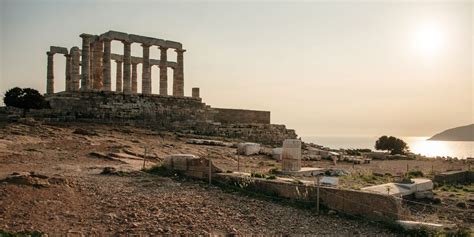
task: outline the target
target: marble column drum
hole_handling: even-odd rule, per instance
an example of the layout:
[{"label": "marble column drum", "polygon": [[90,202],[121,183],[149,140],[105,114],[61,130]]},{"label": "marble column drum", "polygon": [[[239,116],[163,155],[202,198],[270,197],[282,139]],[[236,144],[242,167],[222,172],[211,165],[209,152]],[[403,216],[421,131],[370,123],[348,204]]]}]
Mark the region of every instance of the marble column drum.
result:
[{"label": "marble column drum", "polygon": [[168,85],[167,80],[168,82],[167,75],[167,49],[169,48],[163,47],[159,47],[160,51],[160,62],[159,67],[160,71],[159,90],[159,94],[162,95],[168,95]]},{"label": "marble column drum", "polygon": [[131,84],[131,90],[132,94],[136,94],[137,92],[137,63],[132,63],[132,67]]},{"label": "marble column drum", "polygon": [[142,54],[143,59],[142,66],[142,94],[147,95],[151,94],[152,90],[151,85],[151,73],[150,62],[149,53],[150,45],[148,45],[142,44],[143,52],[143,56]]},{"label": "marble column drum", "polygon": [[72,61],[71,63],[72,56],[69,54],[65,54],[67,55],[64,55],[66,59],[65,72],[65,91],[67,92],[71,92],[72,90],[72,82],[71,67]]},{"label": "marble column drum", "polygon": [[79,91],[80,74],[80,51],[78,47],[72,47],[70,51],[71,57],[71,91],[75,92]]},{"label": "marble column drum", "polygon": [[98,40],[93,43],[93,61],[92,65],[94,65],[93,70],[93,90],[98,91],[102,90],[103,86],[103,75],[102,77],[103,71],[103,41]]},{"label": "marble column drum", "polygon": [[123,81],[122,74],[122,62],[120,61],[116,61],[116,92],[122,92],[122,79]]},{"label": "marble column drum", "polygon": [[184,96],[184,57],[183,55],[186,50],[181,49],[177,49],[175,50],[177,53],[177,62],[176,89],[176,95],[174,96]]},{"label": "marble column drum", "polygon": [[103,63],[103,70],[102,74],[103,82],[103,86],[102,90],[105,91],[111,91],[111,40],[109,39],[104,39],[103,42],[104,42]]},{"label": "marble column drum", "polygon": [[49,94],[53,94],[54,92],[54,53],[48,52],[47,53],[47,80],[46,93]]},{"label": "marble column drum", "polygon": [[81,72],[82,76],[81,81],[81,91],[85,91],[89,90],[90,70],[90,37],[86,35],[81,35],[81,36],[83,40],[82,45],[82,49]]},{"label": "marble column drum", "polygon": [[123,66],[123,92],[128,94],[131,93],[131,43],[129,42],[123,42],[124,47]]}]

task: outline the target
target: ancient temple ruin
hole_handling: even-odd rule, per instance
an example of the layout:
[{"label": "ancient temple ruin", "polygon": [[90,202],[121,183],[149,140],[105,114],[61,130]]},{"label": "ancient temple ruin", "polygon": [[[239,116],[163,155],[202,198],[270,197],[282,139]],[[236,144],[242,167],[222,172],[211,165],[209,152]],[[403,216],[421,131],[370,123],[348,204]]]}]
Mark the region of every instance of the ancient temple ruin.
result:
[{"label": "ancient temple ruin", "polygon": [[[158,66],[160,70],[159,85],[159,95],[167,95],[168,81],[167,69],[171,68],[173,72],[172,96],[184,96],[184,52],[187,51],[182,48],[182,44],[178,42],[113,31],[109,31],[100,35],[81,34],[82,42],[82,49],[73,46],[69,51],[66,47],[51,46],[47,54],[47,94],[54,94],[54,54],[62,54],[66,57],[65,80],[65,92],[88,91],[112,91],[111,68],[112,59],[116,64],[116,92],[122,92],[128,94],[136,94],[138,90],[137,85],[137,65],[142,63],[141,92],[145,95],[152,94],[151,67]],[[111,43],[113,40],[120,41],[123,45],[123,55],[120,55],[111,53]],[[135,57],[131,56],[131,45],[135,43],[141,45],[143,52],[142,57]],[[160,50],[160,59],[150,59],[150,49],[155,47]],[[177,62],[168,61],[168,52],[174,52],[177,56]],[[194,95],[198,96],[199,88],[193,88]]]},{"label": "ancient temple ruin", "polygon": [[[212,108],[201,101],[199,88],[192,88],[192,96],[184,96],[184,50],[181,43],[167,40],[112,31],[99,35],[81,34],[83,48],[73,47],[69,50],[65,47],[51,46],[47,54],[47,83],[46,98],[51,108],[29,112],[49,122],[66,122],[71,121],[93,123],[102,123],[118,125],[129,125],[192,134],[208,136],[222,136],[270,144],[280,144],[285,138],[297,138],[294,130],[286,129],[285,125],[270,124],[270,111],[262,111],[239,109]],[[65,76],[65,91],[55,92],[54,87],[54,54],[62,54],[66,57]],[[152,84],[151,69],[154,65],[159,67],[159,94],[152,94]],[[113,40],[120,41],[123,45],[123,55],[111,53],[111,44]],[[143,53],[141,57],[131,56],[131,45],[135,43],[141,45]],[[112,91],[112,81],[111,64],[113,60],[116,64],[115,90]],[[172,94],[168,96],[168,68],[172,68]],[[141,94],[139,89],[137,65],[142,63],[141,82]],[[159,50],[159,59],[150,58],[150,49]],[[176,53],[176,62],[168,61],[168,53]]]}]

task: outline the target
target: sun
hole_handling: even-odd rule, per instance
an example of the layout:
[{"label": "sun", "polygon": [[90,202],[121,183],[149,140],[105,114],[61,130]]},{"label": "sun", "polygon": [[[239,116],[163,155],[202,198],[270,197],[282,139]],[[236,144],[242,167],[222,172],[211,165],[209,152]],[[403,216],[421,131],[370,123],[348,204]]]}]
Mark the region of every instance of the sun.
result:
[{"label": "sun", "polygon": [[414,43],[414,46],[417,51],[423,55],[431,56],[438,53],[442,48],[444,44],[444,35],[440,27],[433,24],[428,25],[424,25],[419,27],[416,31]]}]

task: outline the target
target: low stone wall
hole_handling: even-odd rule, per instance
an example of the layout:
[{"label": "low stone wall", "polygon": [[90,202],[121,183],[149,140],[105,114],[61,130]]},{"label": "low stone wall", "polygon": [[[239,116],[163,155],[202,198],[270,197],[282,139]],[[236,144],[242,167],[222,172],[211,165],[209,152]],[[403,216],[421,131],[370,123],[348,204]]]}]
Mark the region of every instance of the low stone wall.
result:
[{"label": "low stone wall", "polygon": [[265,124],[270,124],[270,111],[259,111],[251,110],[235,109],[213,108],[214,112],[215,111],[213,120],[225,124],[248,124],[252,123]]},{"label": "low stone wall", "polygon": [[295,130],[290,129],[286,129],[285,125],[265,124],[217,124],[210,123],[206,124],[202,124],[193,130],[183,131],[187,133],[206,136],[225,137],[230,138],[239,139],[243,141],[248,141],[260,143],[270,145],[281,145],[283,140],[288,139],[294,139],[298,137]]},{"label": "low stone wall", "polygon": [[[402,215],[401,205],[393,196],[377,194],[353,190],[344,190],[327,187],[320,187],[320,203],[325,206],[331,209],[337,210],[343,213],[351,215],[362,216],[370,219],[388,221],[398,220]],[[213,178],[215,181],[223,183],[227,185],[233,185],[238,186],[247,190],[272,196],[278,196],[292,200],[316,203],[317,193],[317,187],[312,185],[294,184],[281,181],[247,177],[236,174],[231,174],[223,173],[221,174],[215,174]]]},{"label": "low stone wall", "polygon": [[470,183],[474,182],[474,171],[450,171],[446,172],[435,175],[434,179],[434,183],[435,182],[439,184],[444,184],[465,183]]}]

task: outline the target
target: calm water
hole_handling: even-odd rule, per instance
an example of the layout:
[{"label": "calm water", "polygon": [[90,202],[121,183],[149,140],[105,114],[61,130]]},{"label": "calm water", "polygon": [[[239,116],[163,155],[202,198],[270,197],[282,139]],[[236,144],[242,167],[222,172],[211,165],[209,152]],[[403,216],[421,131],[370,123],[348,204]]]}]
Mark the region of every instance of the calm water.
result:
[{"label": "calm water", "polygon": [[[474,157],[474,142],[441,141],[427,141],[428,137],[399,137],[407,143],[411,151],[415,153],[431,157],[442,156],[448,156],[461,158]],[[320,136],[306,136],[301,139],[306,142],[310,142],[332,148],[336,149],[341,148],[368,148],[374,150],[375,141],[379,138],[377,136],[371,137],[358,137]]]}]

